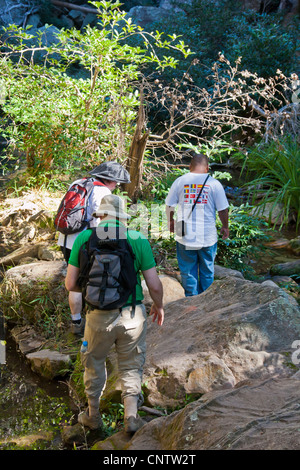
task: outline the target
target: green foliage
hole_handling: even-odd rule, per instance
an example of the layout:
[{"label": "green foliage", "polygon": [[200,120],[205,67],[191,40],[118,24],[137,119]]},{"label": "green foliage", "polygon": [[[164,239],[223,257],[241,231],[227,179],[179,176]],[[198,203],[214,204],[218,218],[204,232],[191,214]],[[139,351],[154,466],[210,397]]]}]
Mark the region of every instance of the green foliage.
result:
[{"label": "green foliage", "polygon": [[299,45],[299,37],[297,33],[297,23],[299,29],[299,22],[295,18],[295,23],[289,28],[284,27],[283,22],[283,17],[277,14],[256,14],[252,11],[245,11],[242,15],[234,17],[232,27],[227,39],[227,45],[225,54],[232,60],[241,56],[244,67],[259,74],[259,76],[266,77],[274,75],[278,69],[282,70],[286,74],[296,71],[296,59],[297,43]]},{"label": "green foliage", "polygon": [[[31,393],[27,396],[18,392],[20,383],[13,387],[9,383],[9,387],[4,387],[1,391],[1,403],[5,405],[6,412],[1,421],[0,440],[0,450],[16,449],[25,450],[42,450],[51,448],[54,449],[57,445],[53,439],[53,435],[59,432],[63,424],[69,424],[72,417],[72,412],[67,405],[67,402],[65,398],[49,397],[42,389],[38,389],[35,393]],[[35,435],[40,439],[29,439]]]},{"label": "green foliage", "polygon": [[[81,361],[80,353],[79,351],[74,362],[69,382],[69,386],[72,391],[73,398],[74,398],[78,405],[86,403],[86,397],[84,384],[83,379],[84,368]],[[78,350],[80,349],[78,346]]]},{"label": "green foliage", "polygon": [[[218,242],[218,250],[216,259],[217,263],[225,267],[238,270],[243,273],[246,278],[251,278],[253,275],[253,271],[247,262],[250,256],[253,257],[258,253],[258,246],[260,242],[268,240],[267,229],[267,223],[251,214],[253,207],[246,205],[242,205],[238,208],[231,205],[229,211],[229,225],[230,237],[224,241],[220,236]],[[221,228],[221,222],[217,216],[217,227]]]},{"label": "green foliage", "polygon": [[[227,161],[229,157],[241,158],[242,154],[233,146],[222,140],[213,140],[202,145],[184,144],[177,145],[180,150],[186,149],[188,151],[194,151],[197,153],[202,153],[208,156],[210,163],[223,163]],[[175,168],[171,170],[170,168],[163,174],[155,174],[155,169],[152,168],[151,173],[153,176],[150,184],[148,185],[147,190],[144,194],[155,201],[159,201],[164,202],[165,198],[166,198],[172,184],[177,178],[189,172],[188,163],[187,163],[186,168]],[[215,178],[220,180],[225,179],[229,181],[231,177],[230,173],[222,171],[213,171],[212,176]],[[151,167],[151,162],[146,162],[147,166]]]},{"label": "green foliage", "polygon": [[[6,194],[7,195],[18,197],[22,195],[24,192],[29,191],[33,189],[38,188],[42,191],[59,192],[65,192],[70,182],[65,182],[60,180],[61,176],[61,171],[57,170],[52,172],[51,178],[49,178],[49,175],[43,173],[36,175],[29,175],[25,173],[20,176],[19,175],[9,180],[5,186]],[[70,177],[76,172],[76,168],[73,168],[70,172]]]},{"label": "green foliage", "polygon": [[[212,65],[218,59],[218,53],[222,52],[232,64],[241,56],[243,68],[264,77],[275,75],[278,68],[287,74],[297,71],[297,59],[296,52],[299,45],[299,18],[295,17],[294,22],[290,24],[288,29],[283,23],[283,15],[277,13],[259,14],[252,10],[243,9],[242,3],[234,0],[222,0],[215,2],[208,0],[194,0],[191,6],[179,4],[180,8],[184,8],[184,13],[177,13],[150,25],[151,29],[158,29],[181,37],[186,43],[191,45],[194,58],[198,59],[199,63],[190,70],[194,83],[200,86],[208,87],[207,75]],[[176,70],[167,70],[168,79],[181,77],[188,68],[191,61],[189,57],[188,60],[182,58]]]},{"label": "green foliage", "polygon": [[36,295],[34,296],[33,300],[29,301],[29,305],[34,313],[35,315],[35,325],[45,338],[50,338],[56,341],[60,341],[64,338],[66,329],[69,325],[70,317],[68,299],[62,288],[58,288],[50,290],[48,284],[42,280],[38,286]]},{"label": "green foliage", "polygon": [[298,228],[300,221],[300,152],[298,143],[288,136],[286,138],[256,147],[249,153],[247,158],[244,162],[243,170],[246,169],[254,178],[246,185],[251,191],[252,201],[255,201],[258,213],[265,208],[266,204],[270,204],[270,218],[276,206],[279,204],[283,206],[283,218],[281,226],[288,223],[290,215],[295,214],[296,228]]},{"label": "green foliage", "polygon": [[210,141],[197,146],[191,144],[181,145],[180,148],[186,148],[194,151],[197,153],[202,153],[207,156],[210,162],[217,162],[221,163],[227,161],[229,157],[239,155],[241,156],[241,153],[231,144],[221,139],[214,139]]},{"label": "green foliage", "polygon": [[[4,114],[2,136],[9,141],[11,152],[18,150],[26,153],[27,165],[32,175],[59,169],[62,173],[81,161],[88,161],[92,165],[108,157],[123,161],[127,153],[132,136],[139,102],[138,82],[143,64],[152,63],[159,69],[176,66],[176,61],[168,54],[159,59],[156,53],[156,48],[167,50],[179,50],[184,56],[188,54],[182,41],[169,38],[165,40],[161,33],[147,33],[137,26],[132,24],[118,8],[119,3],[104,2],[90,2],[99,9],[99,18],[102,28],[87,27],[83,33],[75,29],[62,31],[56,35],[57,42],[44,47],[42,34],[35,36],[29,34],[30,30],[25,32],[13,25],[7,29],[7,33],[14,40],[7,41],[1,55],[0,66],[1,75],[5,81],[6,98],[2,104]],[[130,46],[126,39],[137,34],[142,38],[142,46]],[[73,78],[74,67],[79,67],[82,73],[80,78]],[[39,61],[34,60],[39,53]]]},{"label": "green foliage", "polygon": [[167,196],[171,186],[175,179],[183,175],[189,171],[188,169],[182,169],[178,168],[168,172],[164,176],[160,175],[154,176],[151,182],[150,187],[150,195],[155,201],[159,201],[163,202]]}]

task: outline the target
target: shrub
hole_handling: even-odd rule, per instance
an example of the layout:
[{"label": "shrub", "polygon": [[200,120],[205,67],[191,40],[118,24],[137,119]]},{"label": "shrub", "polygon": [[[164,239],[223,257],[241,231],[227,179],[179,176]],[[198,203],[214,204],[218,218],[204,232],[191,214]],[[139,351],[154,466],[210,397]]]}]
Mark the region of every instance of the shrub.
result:
[{"label": "shrub", "polygon": [[[259,243],[269,238],[266,232],[267,226],[266,222],[254,216],[251,216],[252,207],[248,205],[242,205],[238,208],[231,205],[229,211],[229,227],[230,235],[228,239],[223,240],[220,236],[218,242],[218,250],[216,260],[218,264],[231,269],[235,269],[243,273],[246,278],[252,278],[254,273],[252,268],[248,264],[249,256],[254,257],[258,253]],[[221,228],[221,222],[217,216],[217,227]]]},{"label": "shrub", "polygon": [[296,228],[298,228],[300,220],[300,152],[298,143],[290,137],[286,137],[267,144],[260,145],[250,152],[244,163],[242,172],[245,170],[249,173],[256,176],[245,186],[251,189],[251,197],[257,206],[257,213],[260,213],[265,208],[266,204],[271,204],[270,219],[275,208],[278,204],[283,205],[283,217],[281,227],[289,221],[292,214],[296,222]]},{"label": "shrub", "polygon": [[[82,32],[75,29],[69,30],[61,30],[56,36],[56,43],[44,47],[42,34],[30,35],[30,29],[25,31],[13,25],[6,29],[7,37],[0,56],[0,68],[3,85],[1,106],[4,114],[1,134],[10,145],[11,154],[26,153],[27,165],[30,174],[34,176],[44,173],[50,174],[55,170],[59,172],[69,171],[72,165],[88,161],[92,167],[104,158],[123,160],[128,152],[135,126],[136,114],[140,102],[137,82],[141,76],[140,70],[145,62],[154,62],[158,69],[176,65],[176,61],[169,55],[159,60],[155,52],[157,47],[169,52],[174,48],[186,55],[185,45],[174,38],[162,39],[162,33],[143,33],[141,29],[125,18],[125,13],[119,10],[120,3],[103,2],[90,2],[99,9],[99,19],[103,27],[93,28],[89,26]],[[143,46],[130,46],[127,42],[127,38],[135,35],[142,36]],[[73,73],[76,66],[83,72],[81,78],[76,78]],[[153,41],[151,47],[147,37]]]},{"label": "shrub", "polygon": [[[276,13],[261,14],[251,10],[244,10],[241,3],[234,0],[222,0],[215,2],[208,0],[196,0],[190,5],[179,6],[186,12],[176,14],[176,18],[172,15],[148,26],[148,29],[154,29],[162,30],[169,34],[181,35],[182,39],[190,46],[195,58],[199,59],[201,66],[191,69],[191,74],[195,83],[199,86],[207,86],[206,77],[213,63],[217,59],[219,51],[223,53],[232,64],[241,56],[243,68],[264,77],[275,75],[278,68],[286,74],[295,72],[297,61],[296,53],[299,42],[298,32],[299,26],[299,19],[295,18],[294,22],[290,24],[288,29],[283,23],[284,15]],[[178,78],[188,69],[191,59],[180,58],[180,62],[175,70],[167,71],[169,78]]]}]

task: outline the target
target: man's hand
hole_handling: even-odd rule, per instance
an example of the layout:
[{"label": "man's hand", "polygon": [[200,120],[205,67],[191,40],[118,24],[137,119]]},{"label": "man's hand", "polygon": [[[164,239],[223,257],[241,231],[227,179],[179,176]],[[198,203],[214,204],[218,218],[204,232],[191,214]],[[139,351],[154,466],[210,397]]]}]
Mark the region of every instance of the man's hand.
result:
[{"label": "man's hand", "polygon": [[169,223],[169,231],[172,233],[176,232],[175,231],[175,223],[174,219],[172,220],[170,220]]},{"label": "man's hand", "polygon": [[222,235],[222,239],[225,239],[229,237],[228,218],[228,209],[224,209],[226,210],[220,211],[218,212],[220,220],[222,224],[222,229],[221,227],[220,232]]},{"label": "man's hand", "polygon": [[153,304],[150,311],[150,315],[153,315],[153,322],[157,321],[158,325],[162,325],[164,320],[163,299],[163,289],[162,284],[159,278],[155,267],[148,270],[142,272],[143,273]]},{"label": "man's hand", "polygon": [[156,306],[155,304],[152,304],[151,309],[149,315],[153,315],[152,323],[156,321],[157,318],[157,322],[159,326],[163,326],[162,325],[164,321],[164,309]]},{"label": "man's hand", "polygon": [[229,229],[224,227],[223,226],[220,230],[221,235],[222,233],[222,238],[223,240],[228,238],[229,236]]}]

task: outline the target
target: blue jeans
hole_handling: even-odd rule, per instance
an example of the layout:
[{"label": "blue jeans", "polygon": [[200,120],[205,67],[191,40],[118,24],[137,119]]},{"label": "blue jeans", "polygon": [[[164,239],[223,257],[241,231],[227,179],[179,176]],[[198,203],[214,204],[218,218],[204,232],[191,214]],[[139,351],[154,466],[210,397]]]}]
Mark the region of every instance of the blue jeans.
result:
[{"label": "blue jeans", "polygon": [[204,291],[213,283],[214,277],[214,262],[217,250],[217,243],[209,247],[204,247],[200,249],[188,249],[183,245],[177,242],[176,244],[177,248],[177,255],[178,263],[181,275],[182,283],[186,296],[198,295]]}]

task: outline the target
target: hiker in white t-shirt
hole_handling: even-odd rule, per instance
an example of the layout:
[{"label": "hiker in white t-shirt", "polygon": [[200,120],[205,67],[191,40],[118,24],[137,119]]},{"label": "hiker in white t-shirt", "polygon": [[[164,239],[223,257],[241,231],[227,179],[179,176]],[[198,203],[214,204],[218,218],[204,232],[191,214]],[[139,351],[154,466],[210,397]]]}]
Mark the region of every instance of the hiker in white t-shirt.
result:
[{"label": "hiker in white t-shirt", "polygon": [[[222,224],[221,233],[224,240],[229,237],[228,219],[228,201],[222,184],[208,174],[209,166],[207,157],[202,154],[194,154],[190,164],[190,172],[176,179],[172,185],[165,201],[170,232],[176,233],[177,259],[186,296],[198,295],[209,287],[214,279],[214,262],[217,250],[216,212],[218,212]],[[175,222],[174,213],[177,206],[177,217]]]}]

